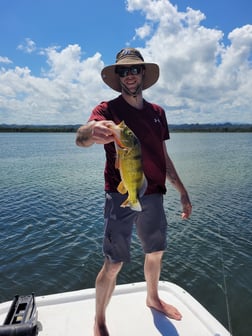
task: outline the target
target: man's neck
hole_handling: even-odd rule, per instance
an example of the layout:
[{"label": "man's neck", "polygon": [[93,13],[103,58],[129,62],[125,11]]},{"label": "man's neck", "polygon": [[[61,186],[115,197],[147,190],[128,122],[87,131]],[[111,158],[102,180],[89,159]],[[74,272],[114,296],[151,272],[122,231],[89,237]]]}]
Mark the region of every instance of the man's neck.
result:
[{"label": "man's neck", "polygon": [[143,107],[143,99],[142,92],[141,92],[135,96],[133,96],[129,95],[124,92],[122,92],[122,95],[126,102],[132,106],[137,109],[142,109]]}]

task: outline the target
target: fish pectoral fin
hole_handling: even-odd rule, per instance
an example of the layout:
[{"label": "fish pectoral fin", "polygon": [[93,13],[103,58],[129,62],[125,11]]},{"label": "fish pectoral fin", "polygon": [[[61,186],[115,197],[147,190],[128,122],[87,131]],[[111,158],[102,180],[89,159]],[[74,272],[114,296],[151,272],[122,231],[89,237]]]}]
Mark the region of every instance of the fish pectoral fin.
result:
[{"label": "fish pectoral fin", "polygon": [[144,194],[148,186],[148,182],[145,176],[143,176],[143,180],[141,186],[138,191],[139,198],[140,196],[141,198]]},{"label": "fish pectoral fin", "polygon": [[118,192],[122,194],[126,194],[127,192],[127,190],[123,182],[124,181],[121,181],[118,186],[117,188]]}]

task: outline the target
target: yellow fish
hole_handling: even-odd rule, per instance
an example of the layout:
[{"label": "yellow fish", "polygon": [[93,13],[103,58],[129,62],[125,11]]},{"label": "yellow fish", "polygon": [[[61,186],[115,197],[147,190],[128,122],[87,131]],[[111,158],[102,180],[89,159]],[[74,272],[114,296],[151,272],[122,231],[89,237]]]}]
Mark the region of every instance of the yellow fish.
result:
[{"label": "yellow fish", "polygon": [[119,125],[113,126],[111,127],[115,140],[115,145],[117,154],[116,163],[116,168],[120,170],[121,181],[117,188],[118,192],[125,195],[128,191],[128,197],[121,205],[121,207],[129,207],[133,210],[138,211],[142,211],[141,205],[138,198],[143,196],[146,190],[147,186],[147,180],[144,174],[142,166],[141,153],[141,147],[140,143],[138,139],[132,131],[132,130],[128,128],[123,120]]}]

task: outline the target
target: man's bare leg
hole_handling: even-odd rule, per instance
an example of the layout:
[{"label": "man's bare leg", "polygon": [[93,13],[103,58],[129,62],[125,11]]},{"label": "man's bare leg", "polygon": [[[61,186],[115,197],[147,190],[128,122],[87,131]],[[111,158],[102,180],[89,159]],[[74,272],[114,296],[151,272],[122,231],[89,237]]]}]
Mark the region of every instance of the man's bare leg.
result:
[{"label": "man's bare leg", "polygon": [[103,266],[96,279],[96,312],[94,330],[94,336],[109,336],[109,334],[106,325],[106,320],[105,315],[106,309],[111,297],[115,287],[117,275],[121,269],[123,263],[112,263],[107,259],[106,259]]},{"label": "man's bare leg", "polygon": [[145,277],[147,284],[147,298],[146,302],[148,307],[153,308],[163,313],[168,317],[177,320],[181,320],[182,316],[178,310],[173,306],[166,303],[159,298],[158,291],[158,284],[160,276],[161,270],[161,263],[163,254],[163,250],[159,252],[157,252],[146,254],[145,259],[145,263],[144,267]]}]

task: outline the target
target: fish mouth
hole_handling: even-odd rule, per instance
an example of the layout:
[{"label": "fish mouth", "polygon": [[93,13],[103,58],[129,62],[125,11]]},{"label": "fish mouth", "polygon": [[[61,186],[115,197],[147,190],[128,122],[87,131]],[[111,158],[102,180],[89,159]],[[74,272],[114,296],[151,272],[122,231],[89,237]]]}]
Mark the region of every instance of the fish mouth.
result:
[{"label": "fish mouth", "polygon": [[121,129],[118,125],[117,127],[110,127],[112,133],[114,137],[114,139],[119,148],[123,149],[127,149],[127,146],[124,145],[120,139],[121,131]]},{"label": "fish mouth", "polygon": [[124,145],[119,138],[115,137],[114,136],[115,140],[115,141],[119,148],[123,149],[127,149],[127,146]]}]

